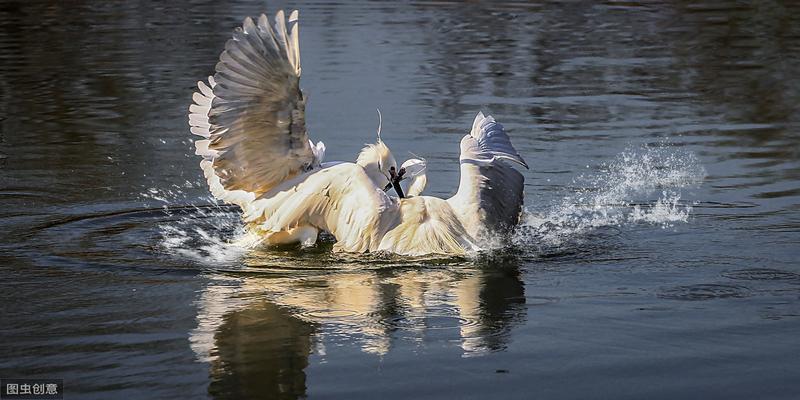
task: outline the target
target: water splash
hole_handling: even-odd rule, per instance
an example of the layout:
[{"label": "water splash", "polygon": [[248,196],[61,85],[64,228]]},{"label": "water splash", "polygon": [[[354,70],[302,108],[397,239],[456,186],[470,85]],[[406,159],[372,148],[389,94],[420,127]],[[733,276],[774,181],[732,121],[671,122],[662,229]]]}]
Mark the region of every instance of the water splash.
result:
[{"label": "water splash", "polygon": [[650,146],[629,149],[621,153],[611,162],[601,165],[598,172],[579,176],[572,181],[568,192],[559,202],[542,212],[526,212],[523,223],[514,241],[518,246],[534,242],[557,246],[585,235],[600,228],[615,227],[639,223],[653,224],[666,228],[676,223],[688,221],[692,208],[692,204],[681,200],[681,189],[698,186],[706,176],[706,171],[693,153],[662,144],[656,147]]},{"label": "water splash", "polygon": [[239,245],[235,239],[245,234],[240,224],[238,214],[233,214],[229,211],[214,210],[202,212],[205,215],[194,216],[159,226],[162,238],[161,245],[166,253],[179,256],[192,261],[213,266],[228,265],[240,260],[248,251],[248,247]]},{"label": "water splash", "polygon": [[204,265],[217,267],[234,264],[241,260],[251,247],[242,241],[247,236],[238,211],[233,207],[223,205],[209,195],[195,200],[187,199],[183,189],[205,184],[188,182],[182,185],[175,185],[165,188],[147,188],[139,195],[139,199],[148,208],[161,206],[169,216],[175,204],[203,202],[207,204],[202,206],[193,206],[193,212],[165,219],[158,224],[160,235],[159,246],[165,253]]},{"label": "water splash", "polygon": [[[682,199],[682,189],[698,186],[707,174],[695,154],[664,144],[657,146],[631,148],[621,153],[610,162],[600,165],[596,172],[578,176],[565,188],[567,192],[559,201],[541,211],[526,211],[521,225],[512,242],[516,246],[529,249],[530,245],[561,247],[566,243],[581,240],[590,234],[605,228],[618,228],[635,224],[648,224],[666,228],[689,220],[693,204]],[[210,196],[201,200],[211,206],[196,207],[196,212],[162,222],[159,226],[162,238],[160,245],[166,253],[206,265],[217,267],[228,265],[259,263],[283,264],[276,259],[294,256],[285,252],[268,257],[253,244],[259,242],[246,233],[237,209],[221,205]],[[148,188],[140,196],[144,201],[161,203],[168,212],[168,205],[186,201],[179,185],[163,190]],[[330,256],[320,258],[327,263],[351,264]],[[370,263],[369,258],[362,255],[355,264],[362,266]]]}]

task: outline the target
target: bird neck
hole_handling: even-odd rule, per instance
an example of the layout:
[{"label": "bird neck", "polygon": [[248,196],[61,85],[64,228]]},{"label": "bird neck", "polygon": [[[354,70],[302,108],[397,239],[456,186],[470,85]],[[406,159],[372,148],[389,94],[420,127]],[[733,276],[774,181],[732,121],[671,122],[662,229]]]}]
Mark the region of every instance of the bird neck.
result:
[{"label": "bird neck", "polygon": [[426,186],[427,182],[426,174],[422,173],[406,181],[401,182],[401,185],[406,196],[416,196],[420,195]]},{"label": "bird neck", "polygon": [[377,163],[372,163],[364,164],[358,163],[364,170],[367,175],[376,187],[382,188],[386,185],[388,181],[387,177],[383,175]]}]

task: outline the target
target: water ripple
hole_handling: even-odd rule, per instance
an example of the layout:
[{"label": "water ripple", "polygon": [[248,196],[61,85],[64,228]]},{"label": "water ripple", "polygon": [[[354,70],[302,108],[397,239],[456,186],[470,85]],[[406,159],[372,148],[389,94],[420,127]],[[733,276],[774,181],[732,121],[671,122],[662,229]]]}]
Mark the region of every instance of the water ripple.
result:
[{"label": "water ripple", "polygon": [[751,268],[749,269],[741,269],[722,273],[722,276],[731,279],[740,280],[763,281],[788,281],[800,283],[800,274],[792,272],[775,269],[765,268]]},{"label": "water ripple", "polygon": [[701,301],[728,298],[742,298],[750,296],[750,291],[747,287],[734,285],[716,284],[694,284],[663,289],[658,295],[659,298],[674,300],[693,301]]}]

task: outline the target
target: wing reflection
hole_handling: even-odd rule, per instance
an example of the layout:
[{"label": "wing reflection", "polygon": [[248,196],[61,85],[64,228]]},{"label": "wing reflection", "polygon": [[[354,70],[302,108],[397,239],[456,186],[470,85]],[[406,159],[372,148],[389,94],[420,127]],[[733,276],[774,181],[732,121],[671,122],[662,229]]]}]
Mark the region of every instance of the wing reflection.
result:
[{"label": "wing reflection", "polygon": [[419,269],[278,274],[266,274],[238,279],[229,279],[210,282],[198,299],[198,326],[190,335],[191,346],[199,360],[210,363],[212,380],[209,392],[216,397],[248,397],[253,394],[270,397],[290,397],[305,394],[305,368],[312,353],[325,358],[325,345],[355,344],[364,353],[384,355],[400,344],[404,346],[423,346],[425,337],[435,332],[437,341],[446,340],[449,344],[454,338],[460,345],[463,356],[475,356],[505,349],[512,327],[524,320],[526,314],[523,285],[517,268],[472,268],[466,269]]}]

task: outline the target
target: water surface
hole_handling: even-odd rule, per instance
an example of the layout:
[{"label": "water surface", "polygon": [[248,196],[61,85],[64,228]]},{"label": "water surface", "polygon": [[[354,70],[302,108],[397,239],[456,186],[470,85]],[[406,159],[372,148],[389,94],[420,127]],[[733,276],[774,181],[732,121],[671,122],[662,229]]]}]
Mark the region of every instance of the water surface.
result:
[{"label": "water surface", "polygon": [[[429,160],[429,194],[447,197],[456,191],[458,144],[479,109],[502,121],[527,163],[525,222],[506,249],[470,259],[411,259],[381,255],[356,256],[332,253],[330,238],[309,250],[243,249],[229,243],[242,233],[236,209],[211,201],[194,155],[186,115],[195,82],[210,74],[227,37],[244,16],[265,12],[264,2],[4,2],[0,7],[0,305],[0,377],[63,378],[69,398],[442,398],[794,398],[800,390],[798,368],[800,317],[800,139],[797,108],[800,98],[800,9],[790,1],[466,3],[300,2],[303,87],[309,94],[308,124],[311,137],[326,142],[330,160],[353,160],[361,145],[374,139],[376,106],[384,112],[383,136],[400,161],[411,151]],[[287,4],[270,1],[271,13]]]}]

